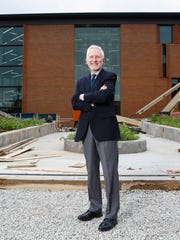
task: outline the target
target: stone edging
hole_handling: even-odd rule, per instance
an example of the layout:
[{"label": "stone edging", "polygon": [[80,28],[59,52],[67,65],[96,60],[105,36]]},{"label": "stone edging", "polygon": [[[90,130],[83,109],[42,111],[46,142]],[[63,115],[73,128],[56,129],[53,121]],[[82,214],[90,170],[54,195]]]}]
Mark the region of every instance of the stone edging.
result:
[{"label": "stone edging", "polygon": [[[147,147],[146,140],[135,140],[131,141],[120,141],[118,142],[118,146],[119,154],[137,153],[146,151],[147,149]],[[83,153],[82,143],[80,142],[74,142],[73,140],[65,139],[64,140],[64,150],[67,151],[78,153]]]},{"label": "stone edging", "polygon": [[167,139],[172,140],[178,142],[180,142],[180,128],[176,128],[168,126],[161,125],[148,122],[144,121],[142,121],[141,126],[142,131],[146,132],[146,133],[155,136],[153,137],[158,137]]},{"label": "stone edging", "polygon": [[19,141],[21,141],[28,138],[36,138],[52,133],[54,133],[56,129],[55,124],[55,122],[51,122],[53,123],[46,123],[42,125],[25,128],[11,131],[7,132],[0,133],[0,147],[15,143]]}]

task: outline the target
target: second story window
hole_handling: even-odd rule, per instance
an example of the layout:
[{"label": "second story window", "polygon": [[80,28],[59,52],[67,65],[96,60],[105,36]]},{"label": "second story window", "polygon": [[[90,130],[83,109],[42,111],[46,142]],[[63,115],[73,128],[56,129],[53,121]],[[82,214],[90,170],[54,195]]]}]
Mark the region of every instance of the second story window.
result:
[{"label": "second story window", "polygon": [[173,37],[172,30],[172,26],[168,26],[162,25],[164,26],[159,26],[159,41],[162,45],[162,77],[164,78],[168,77],[166,76],[167,71],[166,66],[166,44],[169,44],[173,42],[173,40],[172,35]]},{"label": "second story window", "polygon": [[159,26],[159,42],[162,44],[166,44],[171,43],[173,42],[172,31],[172,26]]}]

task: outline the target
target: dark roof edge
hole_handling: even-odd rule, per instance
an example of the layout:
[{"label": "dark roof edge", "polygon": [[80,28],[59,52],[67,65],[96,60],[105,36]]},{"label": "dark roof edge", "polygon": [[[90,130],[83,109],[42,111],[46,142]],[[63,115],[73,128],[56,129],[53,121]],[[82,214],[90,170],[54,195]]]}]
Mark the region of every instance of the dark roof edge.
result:
[{"label": "dark roof edge", "polygon": [[155,23],[159,24],[162,23],[167,24],[167,23],[171,24],[180,23],[180,12],[165,12],[167,13],[161,12],[129,12],[117,13],[111,12],[105,13],[96,13],[49,13],[17,14],[0,14],[0,25],[7,22],[11,23],[12,22],[25,24],[32,23],[37,24],[58,23],[77,24],[82,23],[82,19],[84,24],[95,24],[95,23],[99,24],[103,23],[104,24],[109,24],[113,23],[117,24],[126,23]]}]

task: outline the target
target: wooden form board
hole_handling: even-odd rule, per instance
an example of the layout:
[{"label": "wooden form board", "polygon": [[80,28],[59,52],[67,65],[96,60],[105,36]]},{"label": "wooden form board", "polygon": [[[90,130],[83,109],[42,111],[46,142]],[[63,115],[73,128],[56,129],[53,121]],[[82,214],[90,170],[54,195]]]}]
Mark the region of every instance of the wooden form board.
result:
[{"label": "wooden form board", "polygon": [[163,112],[171,112],[176,106],[180,101],[180,91],[177,92],[177,93],[165,107],[162,111]]},{"label": "wooden form board", "polygon": [[176,90],[180,87],[180,83],[177,84],[173,87],[168,90],[155,99],[145,106],[136,112],[134,115],[142,114],[143,113],[153,106],[160,101],[166,97],[171,93]]},{"label": "wooden form board", "polygon": [[141,121],[140,121],[133,119],[125,117],[118,115],[116,115],[118,123],[119,122],[120,123],[124,123],[129,125],[136,126],[140,127],[141,125]]}]

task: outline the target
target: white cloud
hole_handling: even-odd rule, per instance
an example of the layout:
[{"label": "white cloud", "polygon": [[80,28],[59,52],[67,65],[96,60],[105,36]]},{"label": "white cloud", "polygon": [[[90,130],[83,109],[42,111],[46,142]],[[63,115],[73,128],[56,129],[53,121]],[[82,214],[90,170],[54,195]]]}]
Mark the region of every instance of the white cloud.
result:
[{"label": "white cloud", "polygon": [[180,0],[88,0],[90,1],[82,0],[0,0],[0,14],[11,14],[46,13],[79,13],[86,12],[84,13],[97,12],[180,12]]}]

